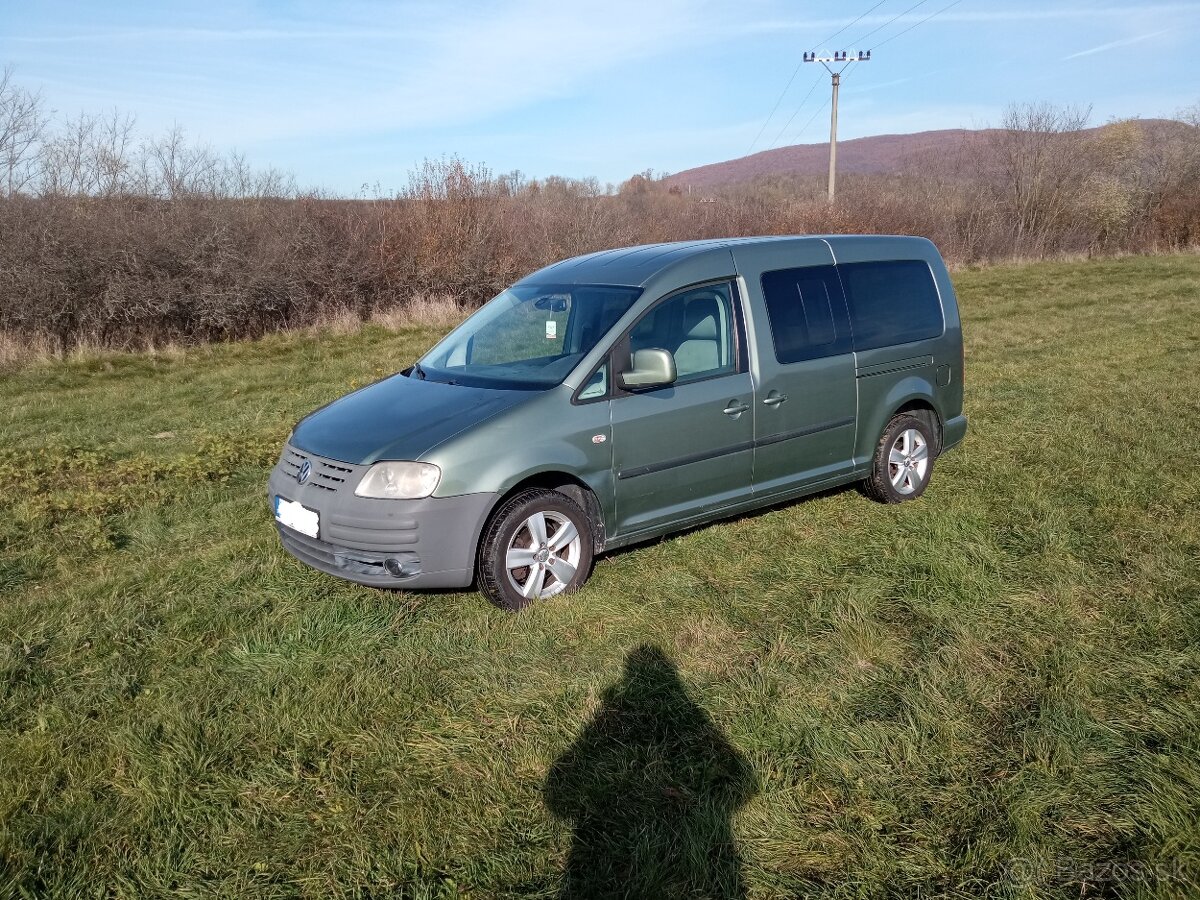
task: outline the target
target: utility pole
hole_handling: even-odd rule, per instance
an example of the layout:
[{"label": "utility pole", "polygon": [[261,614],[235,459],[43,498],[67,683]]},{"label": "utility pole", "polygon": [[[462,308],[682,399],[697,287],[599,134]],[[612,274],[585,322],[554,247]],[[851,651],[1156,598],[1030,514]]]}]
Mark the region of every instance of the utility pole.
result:
[{"label": "utility pole", "polygon": [[[803,58],[804,63],[820,62],[831,75],[832,87],[832,107],[831,111],[829,173],[828,178],[828,201],[832,204],[835,198],[836,178],[836,160],[838,101],[841,73],[853,62],[865,62],[871,60],[871,51],[858,51],[856,58],[851,56],[844,50],[834,52],[832,56],[818,56],[816,52],[805,52]],[[844,64],[836,72],[827,63]]]}]

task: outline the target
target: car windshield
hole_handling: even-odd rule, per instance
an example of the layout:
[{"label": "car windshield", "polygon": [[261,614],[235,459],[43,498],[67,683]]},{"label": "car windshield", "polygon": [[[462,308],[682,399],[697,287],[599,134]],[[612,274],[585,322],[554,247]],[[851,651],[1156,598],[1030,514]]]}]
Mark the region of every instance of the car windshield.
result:
[{"label": "car windshield", "polygon": [[641,295],[643,289],[629,286],[537,284],[512,286],[490,301],[437,344],[410,372],[410,376],[471,386],[531,390],[543,389],[559,384]]}]

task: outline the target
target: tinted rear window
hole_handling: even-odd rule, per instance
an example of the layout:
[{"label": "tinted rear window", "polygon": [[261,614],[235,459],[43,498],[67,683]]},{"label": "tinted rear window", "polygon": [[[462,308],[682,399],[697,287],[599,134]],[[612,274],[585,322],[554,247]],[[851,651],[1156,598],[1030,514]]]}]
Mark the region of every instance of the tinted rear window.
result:
[{"label": "tinted rear window", "polygon": [[848,352],[851,348],[850,335],[839,283],[833,266],[818,266],[765,272],[761,280],[776,357],[779,363],[785,364]]},{"label": "tinted rear window", "polygon": [[842,278],[853,326],[855,350],[864,350],[936,337],[942,334],[944,326],[941,306],[931,270],[926,262],[917,260],[846,263],[837,266]]}]

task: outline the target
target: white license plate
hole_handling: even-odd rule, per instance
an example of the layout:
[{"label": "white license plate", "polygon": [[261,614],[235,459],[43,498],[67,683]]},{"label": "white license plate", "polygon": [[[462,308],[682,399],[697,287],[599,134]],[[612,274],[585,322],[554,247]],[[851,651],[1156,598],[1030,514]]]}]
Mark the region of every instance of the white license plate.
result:
[{"label": "white license plate", "polygon": [[313,538],[317,538],[319,533],[319,515],[317,511],[309,509],[296,502],[288,500],[277,495],[275,499],[275,517],[278,522],[294,530]]}]

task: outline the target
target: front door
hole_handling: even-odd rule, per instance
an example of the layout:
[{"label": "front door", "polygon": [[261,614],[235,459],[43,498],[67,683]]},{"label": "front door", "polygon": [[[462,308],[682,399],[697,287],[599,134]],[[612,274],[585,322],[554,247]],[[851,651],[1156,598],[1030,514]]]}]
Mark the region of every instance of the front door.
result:
[{"label": "front door", "polygon": [[616,499],[617,534],[628,535],[666,525],[677,525],[750,497],[754,434],[754,386],[748,370],[741,314],[730,282],[689,289],[662,300],[640,319],[613,355],[623,360],[631,350],[655,348],[671,351],[677,368],[677,381],[672,385],[635,393],[619,391],[611,402]]}]

